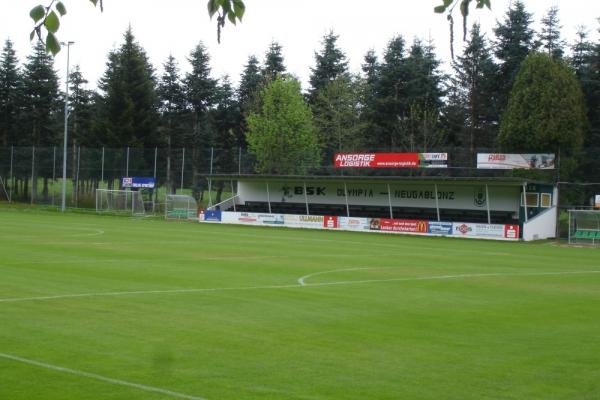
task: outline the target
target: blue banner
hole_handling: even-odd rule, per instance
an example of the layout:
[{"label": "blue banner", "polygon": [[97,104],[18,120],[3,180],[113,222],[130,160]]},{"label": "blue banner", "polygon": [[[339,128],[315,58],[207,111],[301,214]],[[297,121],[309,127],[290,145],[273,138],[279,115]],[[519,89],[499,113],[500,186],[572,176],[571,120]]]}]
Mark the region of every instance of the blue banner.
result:
[{"label": "blue banner", "polygon": [[137,188],[154,189],[156,184],[155,178],[151,177],[122,177],[122,188]]},{"label": "blue banner", "polygon": [[452,226],[453,227],[452,223],[444,222],[430,221],[429,224],[429,233],[432,234],[447,235],[451,235],[453,232]]},{"label": "blue banner", "polygon": [[222,211],[220,210],[208,210],[204,211],[204,221],[211,222],[221,222],[222,220]]}]

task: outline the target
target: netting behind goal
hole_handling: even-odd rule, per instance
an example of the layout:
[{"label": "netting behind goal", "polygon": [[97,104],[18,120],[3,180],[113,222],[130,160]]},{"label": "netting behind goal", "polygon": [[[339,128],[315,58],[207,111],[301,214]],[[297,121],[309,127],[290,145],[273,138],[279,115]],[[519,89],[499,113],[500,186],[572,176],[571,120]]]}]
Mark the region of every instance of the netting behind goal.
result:
[{"label": "netting behind goal", "polygon": [[167,219],[197,219],[198,206],[196,200],[192,196],[186,195],[167,195],[166,200],[165,215]]},{"label": "netting behind goal", "polygon": [[600,210],[569,210],[569,244],[591,245],[600,246]]},{"label": "netting behind goal", "polygon": [[142,216],[145,214],[145,210],[143,200],[140,192],[136,191],[120,190],[96,189],[96,212],[123,214]]}]

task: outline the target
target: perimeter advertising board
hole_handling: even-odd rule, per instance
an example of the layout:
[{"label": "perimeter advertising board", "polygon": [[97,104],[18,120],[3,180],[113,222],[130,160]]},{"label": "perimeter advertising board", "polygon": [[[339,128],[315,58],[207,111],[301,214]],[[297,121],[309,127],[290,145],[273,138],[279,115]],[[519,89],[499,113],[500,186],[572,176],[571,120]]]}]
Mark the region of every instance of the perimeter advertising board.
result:
[{"label": "perimeter advertising board", "polygon": [[150,189],[154,189],[156,183],[155,178],[151,177],[122,177],[121,186],[123,188],[131,188]]},{"label": "perimeter advertising board", "polygon": [[555,163],[555,154],[513,154],[491,153],[477,153],[477,168],[480,169],[554,169]]},{"label": "perimeter advertising board", "polygon": [[600,209],[600,195],[595,195],[594,206],[594,208],[599,209]]},{"label": "perimeter advertising board", "polygon": [[447,153],[336,153],[334,157],[334,164],[336,168],[447,168]]},{"label": "perimeter advertising board", "polygon": [[491,224],[467,223],[457,222],[459,223],[453,223],[453,235],[465,237],[487,238],[500,239],[519,239],[519,225]]},{"label": "perimeter advertising board", "polygon": [[383,184],[366,183],[362,184],[354,183],[344,186],[344,182],[313,181],[307,183],[296,181],[288,181],[270,182],[268,190],[268,197],[266,183],[255,181],[239,181],[238,186],[238,198],[243,203],[249,202],[296,203],[303,204],[307,201],[311,204],[330,204],[345,205],[347,196],[349,206],[357,205],[389,207],[390,199],[393,207],[420,208],[436,208],[436,203],[443,209],[486,210],[488,202],[492,211],[498,211],[519,212],[520,186],[489,186],[487,193],[484,185],[470,186],[465,186],[446,184],[437,185],[437,193],[435,185],[405,183]]},{"label": "perimeter advertising board", "polygon": [[[323,216],[232,212],[220,212],[220,222],[231,224],[260,225],[265,226],[280,226],[294,228],[323,229],[335,229],[353,231],[380,232],[384,233],[433,235],[504,240],[519,240],[519,225],[500,224],[457,223],[421,220],[411,220],[376,218],[366,218]],[[216,217],[213,222],[219,222]]]}]

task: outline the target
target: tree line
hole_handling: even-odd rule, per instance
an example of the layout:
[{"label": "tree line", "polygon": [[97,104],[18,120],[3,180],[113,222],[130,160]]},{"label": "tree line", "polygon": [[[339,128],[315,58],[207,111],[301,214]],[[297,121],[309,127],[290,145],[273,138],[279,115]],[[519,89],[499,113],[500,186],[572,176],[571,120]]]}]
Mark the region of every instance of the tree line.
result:
[{"label": "tree line", "polygon": [[[181,73],[179,61],[169,55],[158,73],[130,28],[124,34],[122,44],[107,55],[106,67],[96,90],[91,90],[77,65],[70,74],[69,145],[91,147],[160,147],[168,149],[188,147],[194,168],[202,164],[202,149],[214,147],[221,170],[232,170],[238,148],[245,148],[256,157],[256,172],[292,174],[306,173],[316,165],[329,165],[333,152],[358,150],[414,151],[425,152],[443,148],[468,149],[473,161],[477,148],[519,152],[559,152],[566,175],[596,181],[599,174],[593,166],[597,156],[586,149],[600,148],[600,42],[591,41],[585,28],[579,29],[576,43],[568,44],[562,39],[558,8],[551,8],[542,19],[539,33],[532,28],[533,18],[522,1],[514,1],[496,26],[490,39],[483,34],[477,24],[472,25],[461,53],[451,62],[452,73],[444,73],[432,42],[415,39],[408,41],[401,34],[390,39],[380,58],[374,49],[366,51],[359,74],[349,72],[347,57],[337,43],[338,37],[333,31],[325,35],[315,55],[307,91],[303,92],[297,78],[287,72],[281,45],[273,40],[262,58],[249,56],[236,88],[227,76],[214,78],[209,54],[202,42],[192,49],[185,62],[189,64],[189,73]],[[20,63],[10,40],[6,40],[0,57],[0,146],[58,146],[62,141],[64,93],[60,90],[56,71],[43,43],[36,44],[24,63]]]}]

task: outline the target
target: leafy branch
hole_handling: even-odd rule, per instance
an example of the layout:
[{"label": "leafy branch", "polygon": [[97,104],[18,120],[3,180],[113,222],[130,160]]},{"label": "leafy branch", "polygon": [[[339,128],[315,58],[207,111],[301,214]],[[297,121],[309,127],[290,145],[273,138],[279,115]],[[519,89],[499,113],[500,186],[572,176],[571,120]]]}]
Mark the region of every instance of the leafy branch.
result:
[{"label": "leafy branch", "polygon": [[[63,2],[61,1],[52,0],[48,6],[38,5],[32,8],[29,14],[33,20],[35,25],[34,28],[30,34],[30,40],[32,40],[36,37],[46,45],[46,51],[55,55],[60,51],[61,47],[56,34],[60,26],[60,18],[67,14],[67,9]],[[101,11],[103,11],[103,0],[88,0],[96,6],[97,6],[99,2]],[[45,42],[43,36],[43,31],[47,32]]]},{"label": "leafy branch", "polygon": [[447,20],[449,21],[450,31],[450,46],[452,59],[454,56],[454,22],[453,15],[454,9],[458,4],[463,20],[463,41],[466,41],[467,31],[467,21],[469,13],[469,9],[472,2],[475,1],[477,10],[486,7],[491,10],[491,0],[443,0],[443,4],[435,7],[433,12],[441,14],[447,12]]},{"label": "leafy branch", "polygon": [[[37,37],[41,42],[45,43],[46,51],[55,55],[61,50],[60,42],[57,37],[56,34],[60,27],[60,18],[67,14],[67,9],[63,2],[59,0],[51,0],[50,4],[46,6],[40,4],[32,8],[29,14],[33,20],[35,25],[30,35],[30,41]],[[217,13],[217,35],[218,43],[220,43],[221,34],[221,30],[225,25],[227,19],[235,26],[237,21],[241,22],[245,11],[245,5],[243,0],[209,0],[207,5],[208,13],[211,18]],[[89,0],[96,8],[99,4],[101,12],[103,11],[103,0]]]},{"label": "leafy branch", "polygon": [[234,25],[236,25],[236,20],[242,21],[243,16],[245,12],[245,3],[241,0],[209,0],[207,6],[209,15],[211,19],[217,13],[217,39],[220,44],[221,30],[224,26],[227,18]]}]

